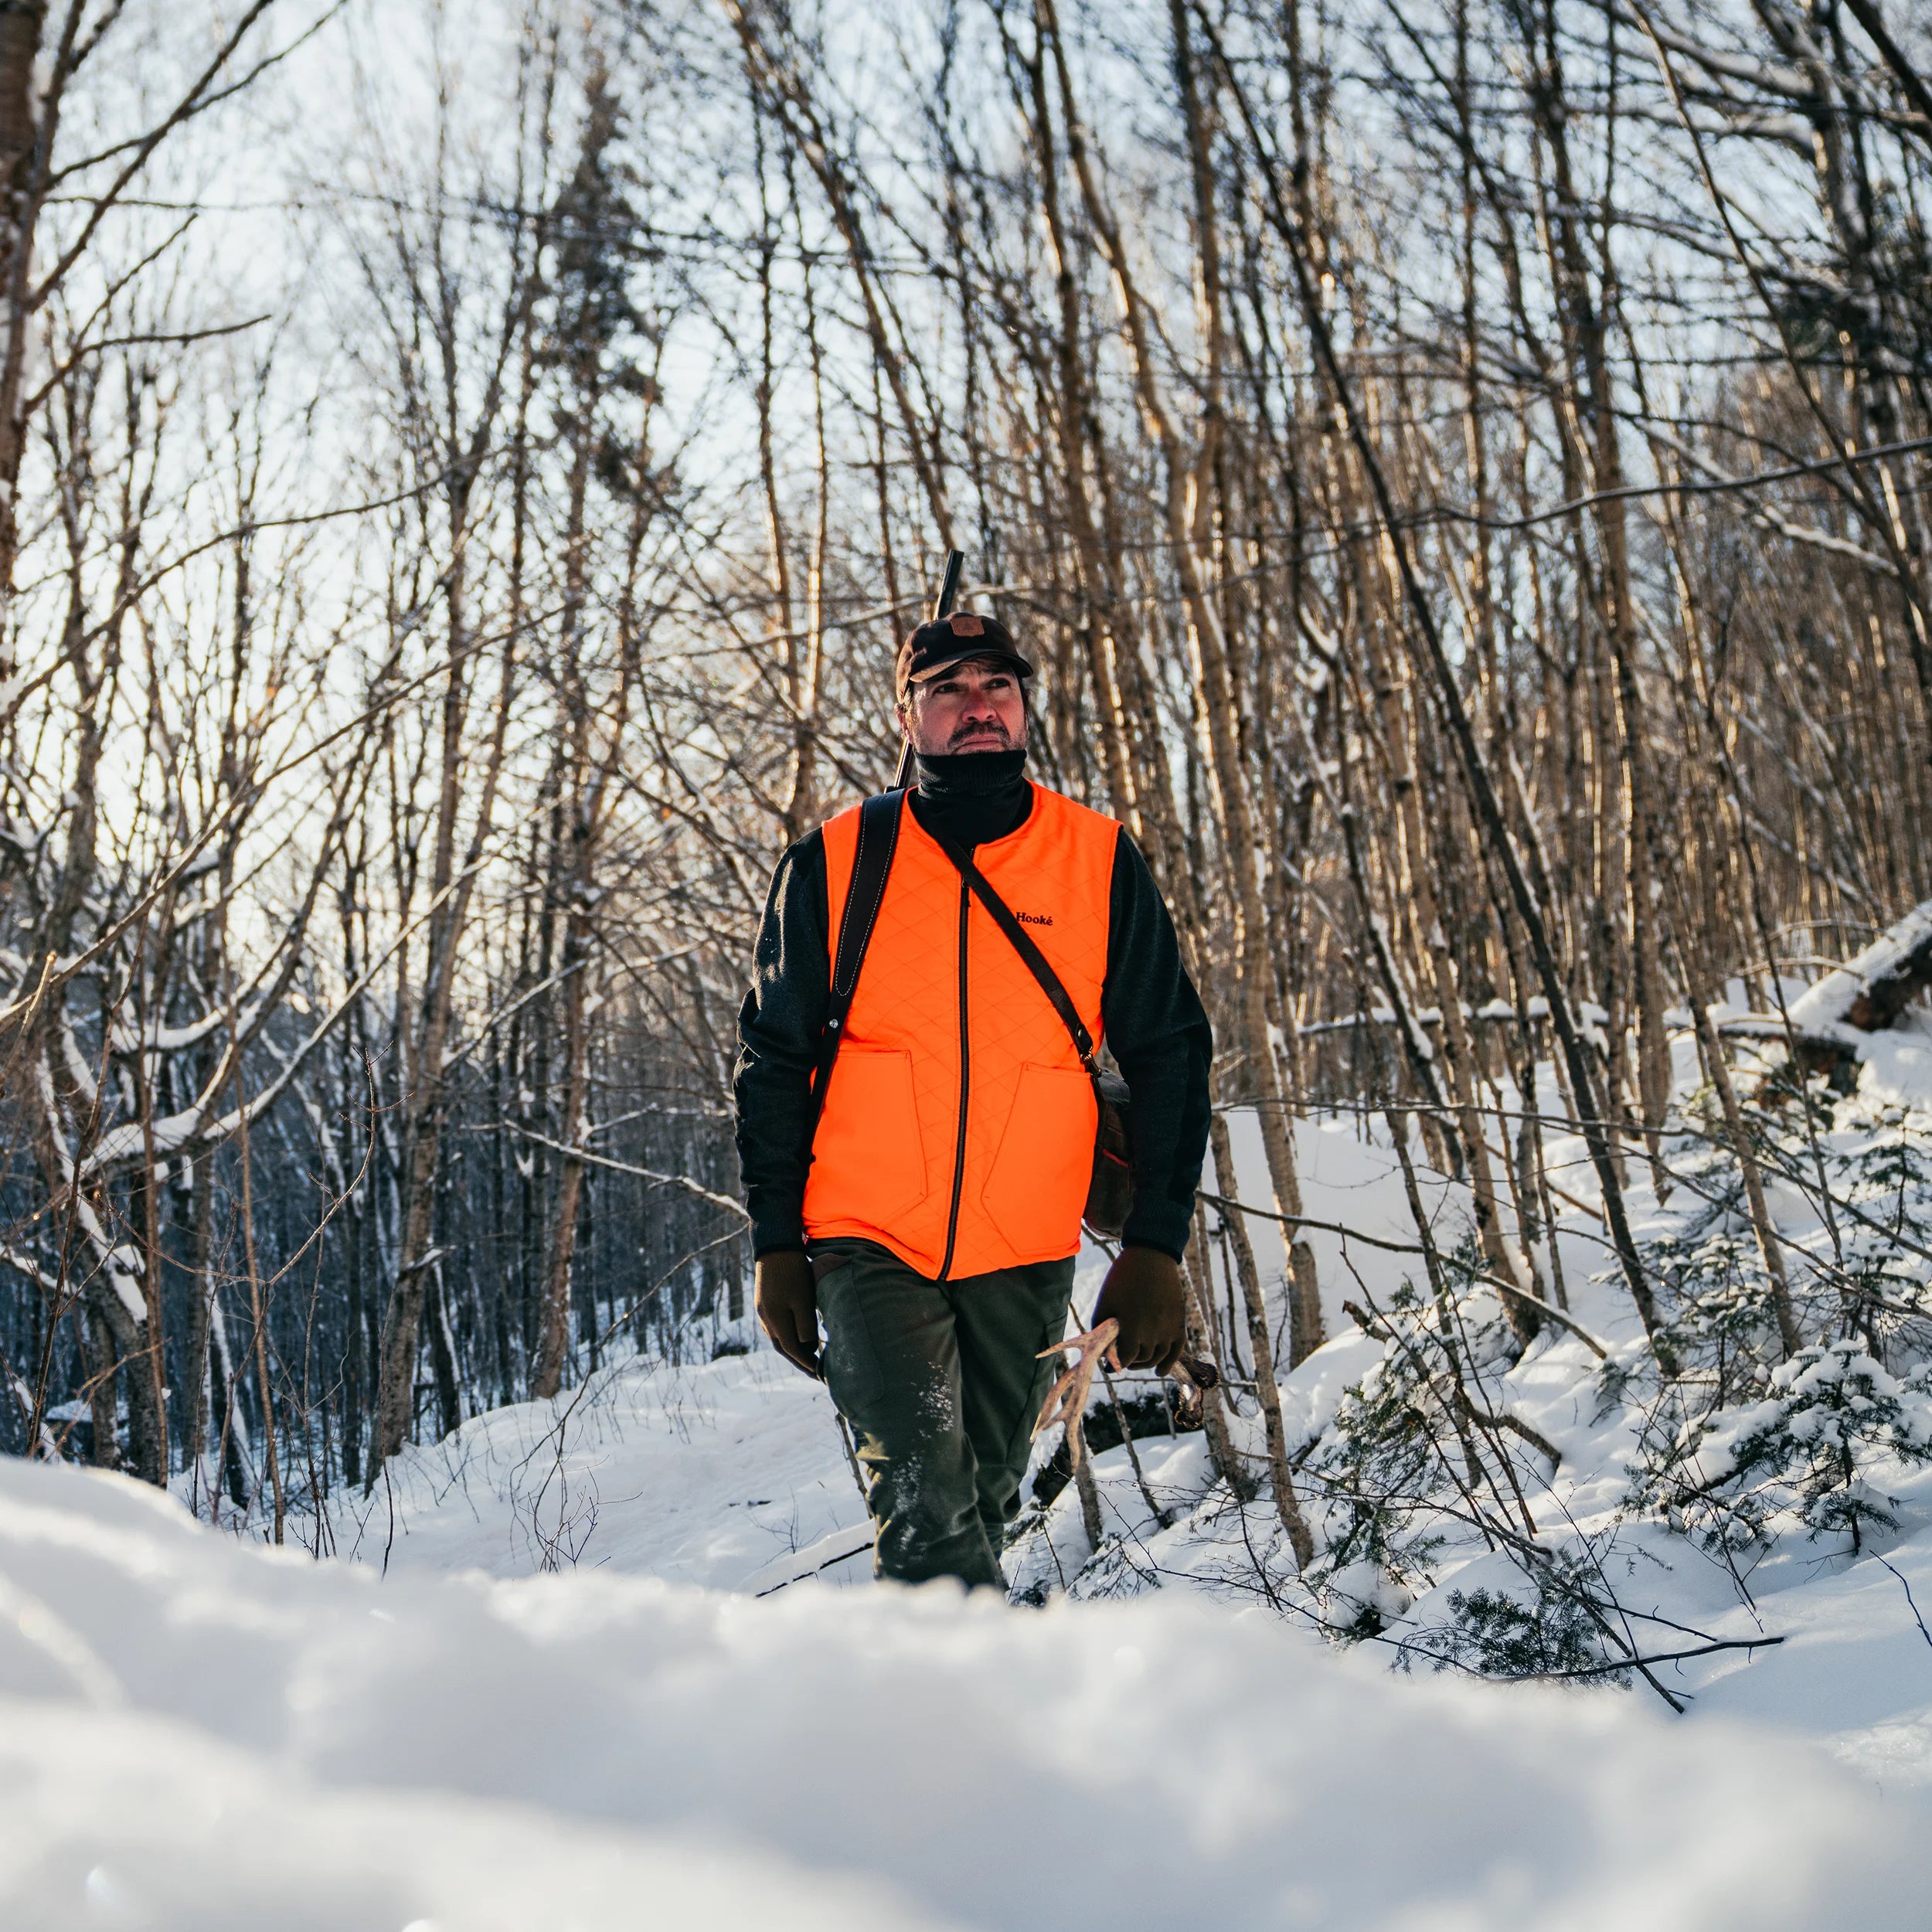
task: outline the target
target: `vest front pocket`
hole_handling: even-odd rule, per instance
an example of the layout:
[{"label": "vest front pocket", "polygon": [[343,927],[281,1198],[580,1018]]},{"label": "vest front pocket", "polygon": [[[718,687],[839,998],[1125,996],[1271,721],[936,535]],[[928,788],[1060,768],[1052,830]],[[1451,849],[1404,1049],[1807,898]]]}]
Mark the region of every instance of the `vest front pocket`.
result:
[{"label": "vest front pocket", "polygon": [[826,1107],[815,1137],[808,1201],[815,1214],[841,1220],[859,1219],[881,1227],[923,1199],[927,1191],[926,1167],[915,1103],[911,1055],[905,1050],[846,1046],[839,1049],[831,1073]]},{"label": "vest front pocket", "polygon": [[1073,1251],[1079,1242],[1080,1216],[1090,1181],[1097,1122],[1090,1078],[1083,1070],[1027,1064],[1021,1068],[1006,1125],[980,1195],[986,1213],[1012,1249],[1029,1259],[1054,1259]]}]

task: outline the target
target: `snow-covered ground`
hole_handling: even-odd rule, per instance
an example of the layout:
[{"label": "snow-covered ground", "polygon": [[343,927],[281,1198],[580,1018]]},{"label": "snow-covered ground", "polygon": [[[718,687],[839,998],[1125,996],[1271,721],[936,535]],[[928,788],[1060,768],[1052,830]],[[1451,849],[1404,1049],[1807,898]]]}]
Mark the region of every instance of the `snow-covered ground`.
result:
[{"label": "snow-covered ground", "polygon": [[[1593,1185],[1579,1148],[1553,1148],[1556,1182],[1577,1201],[1556,1246],[1575,1325],[1507,1349],[1479,1282],[1461,1304],[1478,1405],[1516,1417],[1560,1458],[1502,1434],[1515,1494],[1495,1491],[1500,1522],[1536,1556],[1587,1562],[1652,1679],[1627,1689],[1497,1683],[1431,1668],[1471,1630],[1469,1604],[1529,1604],[1522,1554],[1440,1505],[1391,1509],[1373,1561],[1345,1563],[1369,1397],[1401,1353],[1355,1328],[1342,1303],[1393,1311],[1421,1264],[1387,1134],[1338,1117],[1301,1129],[1306,1213],[1356,1231],[1314,1236],[1332,1342],[1283,1383],[1283,1411],[1318,1554],[1298,1578],[1266,1495],[1242,1507],[1212,1485],[1202,1436],[1155,1437],[1097,1458],[1106,1547],[1090,1549],[1073,1490],[1029,1519],[1008,1567],[1050,1599],[1043,1611],[872,1586],[863,1505],[825,1394],[762,1349],[687,1367],[619,1363],[559,1402],[499,1410],[397,1463],[371,1498],[339,1503],[312,1556],[266,1551],[129,1482],[66,1468],[0,1467],[0,1927],[387,1928],[1097,1924],[1359,1928],[1788,1928],[1923,1923],[1932,1875],[1932,1393],[1903,1368],[1845,1497],[1883,1512],[1858,1536],[1806,1527],[1787,1489],[1765,1485],[1766,1537],[1713,1544],[1706,1498],[1632,1507],[1660,1413],[1634,1311],[1587,1213]],[[1932,1038],[1911,1029],[1882,1043],[1814,1150],[1867,1218],[1829,1228],[1774,1165],[1768,1186],[1800,1290],[1866,1266],[1893,1298],[1923,1281]],[[1631,1213],[1656,1256],[1732,1268],[1745,1348],[1757,1292],[1720,1164],[1692,1136],[1666,1151],[1680,1178],[1663,1203],[1631,1160]],[[1770,1413],[1794,1440],[1864,1403],[1828,1359],[1688,1424],[1694,1466],[1722,1488],[1736,1444]],[[1253,1121],[1236,1121],[1236,1192],[1267,1199]],[[1444,1250],[1459,1238],[1465,1197],[1424,1177]],[[1264,1446],[1251,1399],[1233,1425],[1238,1447]],[[1280,1241],[1255,1224],[1263,1273],[1279,1277]]]},{"label": "snow-covered ground", "polygon": [[1714,1719],[1675,1723],[1626,1697],[1393,1677],[1363,1656],[1338,1657],[1263,1610],[1236,1611],[1178,1592],[1026,1612],[950,1592],[787,1590],[767,1600],[591,1569],[522,1580],[397,1574],[261,1551],[195,1526],[174,1502],[113,1477],[1,1466],[0,1922],[11,1927],[356,1932],[379,1929],[1100,1925],[1371,1928],[1788,1928],[1918,1923],[1932,1866],[1923,1810],[1903,1791],[1878,1797],[1801,1744]]}]

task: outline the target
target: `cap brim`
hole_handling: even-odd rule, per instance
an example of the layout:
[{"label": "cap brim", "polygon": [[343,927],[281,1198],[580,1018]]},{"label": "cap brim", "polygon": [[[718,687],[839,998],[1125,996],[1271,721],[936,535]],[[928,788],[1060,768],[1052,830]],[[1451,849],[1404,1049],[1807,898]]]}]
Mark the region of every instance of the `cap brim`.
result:
[{"label": "cap brim", "polygon": [[987,659],[1012,667],[1022,678],[1035,675],[1034,665],[1017,652],[997,646],[966,650],[907,676],[907,685],[922,684],[957,668],[961,664],[979,659]]}]

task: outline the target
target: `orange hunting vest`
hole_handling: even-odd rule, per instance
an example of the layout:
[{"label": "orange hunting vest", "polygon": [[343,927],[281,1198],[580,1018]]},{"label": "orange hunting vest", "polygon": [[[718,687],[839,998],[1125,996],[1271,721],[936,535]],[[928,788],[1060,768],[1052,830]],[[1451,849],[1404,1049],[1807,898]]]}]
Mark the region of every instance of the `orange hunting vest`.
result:
[{"label": "orange hunting vest", "polygon": [[[1066,1029],[1031,972],[944,853],[902,802],[896,849],[818,1121],[803,1206],[807,1242],[854,1236],[883,1245],[928,1279],[945,1280],[1072,1255],[1077,1250],[1097,1128],[1096,1099]],[[1035,784],[1030,814],[1015,832],[975,849],[975,864],[1048,958],[1097,1046],[1118,823]],[[828,899],[828,954],[834,952],[856,852],[859,808],[850,808],[823,827]]]}]

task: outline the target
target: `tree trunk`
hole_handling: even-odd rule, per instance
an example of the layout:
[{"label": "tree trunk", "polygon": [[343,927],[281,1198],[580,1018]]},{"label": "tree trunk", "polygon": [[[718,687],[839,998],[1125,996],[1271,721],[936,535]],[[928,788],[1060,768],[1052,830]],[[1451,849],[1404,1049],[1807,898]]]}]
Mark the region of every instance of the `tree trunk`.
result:
[{"label": "tree trunk", "polygon": [[[1230,1216],[1227,1223],[1243,1291],[1258,1400],[1264,1420],[1270,1473],[1277,1512],[1293,1549],[1298,1569],[1305,1570],[1313,1558],[1312,1539],[1298,1509],[1289,1463],[1265,1296],[1244,1224],[1238,1214]],[[1230,1141],[1225,1121],[1216,1114],[1211,1132],[1211,1147],[1217,1180],[1225,1196],[1232,1169]]]}]

